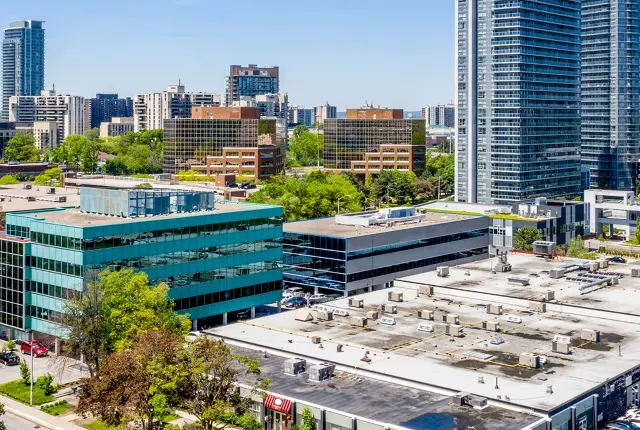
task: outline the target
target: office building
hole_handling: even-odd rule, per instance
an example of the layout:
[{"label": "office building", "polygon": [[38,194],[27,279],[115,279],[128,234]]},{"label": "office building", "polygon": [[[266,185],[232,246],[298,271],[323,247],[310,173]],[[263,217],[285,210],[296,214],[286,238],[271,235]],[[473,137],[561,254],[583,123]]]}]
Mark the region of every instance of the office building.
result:
[{"label": "office building", "polygon": [[42,121],[55,122],[57,125],[57,142],[60,143],[69,135],[77,134],[82,135],[84,131],[83,113],[84,101],[83,97],[79,96],[65,95],[59,95],[53,90],[44,90],[37,96],[13,96],[9,98],[9,121],[28,122]]},{"label": "office building", "polygon": [[224,203],[214,203],[215,193],[172,189],[129,190],[114,189],[80,188],[80,209],[73,207],[7,214],[6,236],[0,237],[0,251],[7,268],[1,275],[2,308],[0,312],[0,328],[14,338],[26,338],[26,330],[35,330],[36,338],[46,335],[61,336],[59,314],[63,308],[65,298],[73,296],[82,290],[87,277],[106,269],[116,270],[131,268],[145,272],[153,285],[163,282],[170,286],[169,296],[175,303],[176,311],[189,314],[196,329],[199,324],[226,323],[228,313],[278,301],[281,296],[282,272],[282,208],[277,206]]},{"label": "office building", "polygon": [[123,118],[117,117],[113,117],[111,121],[105,122],[100,123],[100,138],[106,137],[123,135],[134,131],[134,121],[133,117],[127,117]]},{"label": "office building", "polygon": [[351,171],[359,175],[376,174],[383,170],[412,171],[419,175],[424,171],[425,161],[425,121],[418,119],[403,119],[403,109],[385,109],[364,108],[360,109],[347,109],[346,118],[340,119],[327,119],[324,124],[324,169]]},{"label": "office building", "polygon": [[128,117],[133,117],[133,101],[130,97],[124,98],[119,98],[117,94],[105,94],[99,93],[93,98],[88,98],[84,100],[84,126],[85,130],[100,127],[101,122],[110,122],[115,117],[121,118]]},{"label": "office building", "polygon": [[279,67],[259,67],[253,63],[247,66],[235,65],[231,65],[229,75],[227,78],[225,106],[232,106],[234,101],[238,101],[244,96],[253,97],[264,94],[276,94],[280,92],[279,87]]},{"label": "office building", "polygon": [[26,20],[11,23],[9,27],[4,30],[4,38],[2,46],[2,114],[0,119],[9,120],[9,96],[37,96],[44,89],[45,69],[45,31],[43,27],[44,21]]},{"label": "office building", "polygon": [[640,49],[638,35],[640,31],[640,0],[597,0],[582,2],[582,67],[581,84],[582,142],[581,149],[582,165],[590,171],[590,183],[595,187],[619,190],[635,190],[640,158],[640,75],[637,70],[640,59]]},{"label": "office building", "polygon": [[604,233],[605,226],[610,234],[615,230],[621,231],[621,235],[628,241],[635,236],[637,228],[637,221],[640,216],[640,199],[636,196],[634,191],[602,189],[592,189],[584,191],[584,200],[590,204],[590,214],[589,219],[591,232],[597,237]]},{"label": "office building", "polygon": [[456,73],[455,102],[457,110],[457,130],[455,195],[458,201],[477,203],[508,203],[543,196],[552,197],[577,195],[580,191],[580,29],[581,0],[545,0],[529,3],[494,0],[478,1],[456,0]]},{"label": "office building", "polygon": [[295,105],[290,107],[289,112],[289,125],[292,126],[303,125],[309,128],[313,126],[314,110],[312,109],[306,109],[302,106]]},{"label": "office building", "polygon": [[337,107],[329,105],[326,101],[325,104],[320,106],[314,107],[313,119],[313,123],[318,123],[323,124],[328,119],[332,119],[337,118]]},{"label": "office building", "polygon": [[183,118],[191,118],[192,107],[201,106],[220,106],[220,94],[216,93],[190,92],[185,92],[185,85],[173,85],[168,87],[167,91],[143,94],[135,94],[134,101],[134,128],[136,132],[144,129],[151,130],[164,128],[164,120],[168,119]]},{"label": "office building", "polygon": [[244,174],[259,179],[267,178],[283,171],[282,149],[276,137],[276,119],[262,119],[257,107],[195,107],[191,118],[185,118],[165,120],[164,145],[164,173],[176,174],[182,171],[195,170],[199,172]]},{"label": "office building", "polygon": [[417,212],[415,208],[393,208],[355,214],[337,215],[333,218],[327,218],[285,223],[284,228],[284,278],[286,286],[296,286],[325,293],[334,292],[349,295],[389,287],[397,277],[434,269],[437,265],[459,263],[488,257],[489,233],[487,218],[483,216],[452,215],[445,217],[439,214]]},{"label": "office building", "polygon": [[453,104],[429,106],[422,109],[422,118],[425,119],[427,127],[434,127],[451,128],[455,126],[455,107]]}]

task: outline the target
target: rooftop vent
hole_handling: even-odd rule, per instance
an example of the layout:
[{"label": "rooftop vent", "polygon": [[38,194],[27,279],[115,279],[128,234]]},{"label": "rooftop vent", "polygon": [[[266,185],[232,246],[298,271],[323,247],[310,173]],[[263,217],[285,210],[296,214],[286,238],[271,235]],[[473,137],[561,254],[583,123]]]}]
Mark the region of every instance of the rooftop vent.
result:
[{"label": "rooftop vent", "polygon": [[508,284],[512,285],[529,286],[530,282],[529,278],[512,277],[508,277]]},{"label": "rooftop vent", "polygon": [[519,364],[525,366],[533,368],[539,368],[540,366],[540,361],[539,356],[529,352],[524,352],[520,354],[519,359]]},{"label": "rooftop vent", "polygon": [[489,331],[493,332],[497,332],[500,331],[500,327],[499,322],[495,321],[484,321],[483,324],[483,329]]},{"label": "rooftop vent", "polygon": [[[434,287],[432,286],[419,285],[419,294],[430,296],[432,296],[434,293]],[[640,274],[637,276],[640,277]],[[638,269],[639,270],[640,272],[640,269]]]},{"label": "rooftop vent", "polygon": [[368,322],[367,319],[368,318],[360,317],[352,317],[350,322],[352,326],[362,327],[366,327]]},{"label": "rooftop vent", "polygon": [[284,364],[284,373],[290,375],[294,376],[304,372],[306,367],[306,360],[298,358],[293,358],[285,361]]},{"label": "rooftop vent", "polygon": [[350,298],[349,297],[348,304],[350,307],[359,308],[363,308],[364,306],[364,300],[362,299],[354,298]]},{"label": "rooftop vent", "polygon": [[498,315],[502,315],[503,311],[503,307],[502,305],[494,304],[489,304],[486,309],[488,315],[489,314]]},{"label": "rooftop vent", "polygon": [[384,313],[397,314],[397,305],[387,304],[383,304],[381,307],[381,311]]},{"label": "rooftop vent", "polygon": [[600,332],[599,330],[589,329],[582,329],[581,332],[581,340],[590,341],[596,343],[600,342]]},{"label": "rooftop vent", "polygon": [[441,266],[437,267],[437,276],[442,277],[448,277],[449,275],[449,267],[447,266]]},{"label": "rooftop vent", "polygon": [[434,320],[434,312],[431,310],[424,310],[424,309],[418,311],[418,319],[433,320]]},{"label": "rooftop vent", "polygon": [[417,328],[418,331],[427,332],[433,332],[434,330],[433,326],[431,324],[425,323],[420,323]]},{"label": "rooftop vent", "polygon": [[403,293],[393,292],[395,291],[389,291],[388,294],[388,301],[397,302],[402,302],[403,300]]},{"label": "rooftop vent", "polygon": [[305,309],[297,309],[296,312],[295,316],[295,320],[304,322],[311,321],[313,320],[313,316],[309,310]]},{"label": "rooftop vent", "polygon": [[310,366],[308,370],[309,376],[309,381],[321,382],[329,379],[333,376],[335,369],[335,365],[326,363],[323,363]]},{"label": "rooftop vent", "polygon": [[379,318],[379,312],[374,310],[370,310],[372,311],[368,311],[366,315],[367,315],[367,319],[376,320]]},{"label": "rooftop vent", "polygon": [[395,325],[396,323],[395,318],[391,317],[382,317],[380,320],[380,324],[391,325]]}]

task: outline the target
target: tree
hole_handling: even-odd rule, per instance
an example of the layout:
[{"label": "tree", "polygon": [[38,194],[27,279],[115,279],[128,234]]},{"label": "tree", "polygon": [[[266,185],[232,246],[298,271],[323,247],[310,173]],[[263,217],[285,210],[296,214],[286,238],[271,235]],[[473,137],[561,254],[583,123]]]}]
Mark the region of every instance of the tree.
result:
[{"label": "tree", "polygon": [[1,178],[0,179],[0,185],[8,185],[19,184],[20,182],[15,176],[11,175],[6,175]]},{"label": "tree", "polygon": [[299,125],[295,127],[293,133],[293,138],[296,139],[297,139],[302,135],[306,133],[309,133],[309,128],[304,125]]},{"label": "tree", "polygon": [[29,368],[25,361],[20,361],[20,372],[21,378],[24,384],[27,385],[31,383],[31,379],[30,372]]},{"label": "tree", "polygon": [[97,141],[100,137],[100,131],[99,127],[95,127],[89,129],[84,132],[84,136],[91,142]]},{"label": "tree", "polygon": [[43,375],[37,378],[35,383],[37,387],[43,391],[45,395],[49,395],[54,394],[55,390],[53,386],[53,376],[48,373],[45,375]]},{"label": "tree", "polygon": [[118,176],[123,176],[127,174],[127,168],[126,164],[124,160],[120,158],[114,158],[110,159],[107,159],[104,166],[104,172],[109,175]]},{"label": "tree", "polygon": [[579,258],[586,259],[593,259],[596,257],[585,248],[583,239],[579,234],[575,239],[571,240],[568,246],[566,255],[569,257]]},{"label": "tree", "polygon": [[172,303],[168,298],[168,288],[164,283],[150,289],[147,276],[144,272],[134,272],[131,268],[117,272],[104,271],[94,279],[96,273],[89,275],[82,295],[68,299],[62,311],[62,322],[67,328],[67,336],[66,347],[71,351],[85,356],[90,375],[94,376],[100,368],[101,361],[113,351],[123,350],[130,346],[134,337],[148,330],[162,328],[181,337],[192,327],[187,316],[175,314]]},{"label": "tree", "polygon": [[96,142],[85,136],[77,135],[69,135],[62,143],[52,151],[49,157],[53,162],[62,163],[69,163],[79,168],[84,171],[90,172],[94,171],[97,166],[98,146]]},{"label": "tree", "polygon": [[373,181],[371,193],[373,197],[388,204],[394,202],[400,205],[411,203],[415,200],[417,192],[415,175],[411,172],[404,172],[393,170],[383,170]]},{"label": "tree", "polygon": [[152,430],[154,426],[154,417],[164,416],[179,403],[179,394],[189,373],[187,358],[182,346],[182,339],[169,331],[152,329],[138,335],[129,349],[115,352],[106,358],[96,376],[84,379],[84,384],[78,405],[78,412],[89,413],[111,426],[117,426],[125,422],[135,421],[138,427],[144,430]]},{"label": "tree", "polygon": [[[162,172],[163,166],[163,152],[164,148],[163,137],[164,139],[163,130],[142,130],[139,132],[130,132],[125,135],[100,139],[96,143],[97,149],[109,154],[116,155],[124,164],[124,170],[120,161],[116,162],[112,162],[107,166],[105,163],[105,171],[110,174],[114,174],[157,173]],[[125,169],[127,173],[122,173]]]},{"label": "tree", "polygon": [[542,238],[540,234],[536,228],[530,227],[524,227],[518,229],[514,238],[514,248],[518,250],[524,250],[531,251],[533,243],[534,242]]},{"label": "tree", "polygon": [[302,412],[302,424],[301,429],[304,430],[316,430],[316,421],[312,411],[307,407],[305,407]]},{"label": "tree", "polygon": [[223,341],[206,336],[200,336],[190,346],[188,350],[189,362],[189,374],[186,381],[185,388],[181,394],[185,399],[185,406],[188,412],[196,416],[205,430],[223,429],[226,423],[232,421],[233,415],[242,415],[247,411],[252,401],[249,396],[240,396],[236,389],[236,383],[241,379],[245,380],[250,374],[256,381],[252,391],[266,390],[269,386],[269,379],[262,378],[257,359],[235,354]]},{"label": "tree", "polygon": [[640,216],[637,220],[636,225],[635,233],[635,237],[640,243]]},{"label": "tree", "polygon": [[35,145],[35,139],[31,136],[24,132],[20,132],[7,142],[4,152],[4,158],[10,161],[29,162],[40,161],[40,152]]},{"label": "tree", "polygon": [[34,179],[34,184],[39,185],[43,185],[52,184],[54,179],[55,180],[59,181],[63,172],[62,173],[62,169],[56,167],[54,168],[48,169]]},{"label": "tree", "polygon": [[[306,131],[297,136],[294,129],[294,136],[289,143],[289,146],[286,153],[286,164],[288,167],[307,166],[314,166],[321,163],[323,155],[323,136]],[[304,126],[297,126],[296,130],[300,127],[307,128]]]},{"label": "tree", "polygon": [[[4,406],[1,402],[0,405],[0,416],[5,415]],[[6,430],[6,426],[4,422],[2,421],[0,421],[0,430]]]}]

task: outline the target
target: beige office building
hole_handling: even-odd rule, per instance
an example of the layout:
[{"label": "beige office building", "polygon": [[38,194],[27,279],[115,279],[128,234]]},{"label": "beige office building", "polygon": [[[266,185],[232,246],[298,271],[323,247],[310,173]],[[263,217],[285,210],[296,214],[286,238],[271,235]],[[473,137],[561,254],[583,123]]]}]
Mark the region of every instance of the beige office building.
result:
[{"label": "beige office building", "polygon": [[118,136],[129,133],[134,131],[134,117],[113,117],[112,121],[106,122],[102,122],[100,125],[100,138]]}]

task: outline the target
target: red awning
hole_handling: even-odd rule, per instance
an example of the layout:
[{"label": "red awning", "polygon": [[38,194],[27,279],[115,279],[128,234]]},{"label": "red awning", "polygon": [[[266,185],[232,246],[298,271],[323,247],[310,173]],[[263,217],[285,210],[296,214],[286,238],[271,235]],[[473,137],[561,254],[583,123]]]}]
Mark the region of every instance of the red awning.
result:
[{"label": "red awning", "polygon": [[290,400],[272,395],[268,395],[264,402],[265,407],[274,410],[287,414],[291,413],[292,402]]}]

